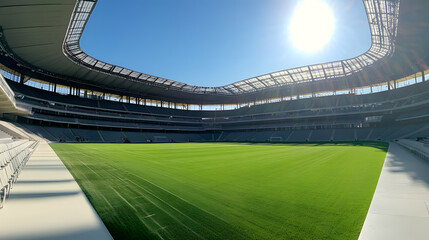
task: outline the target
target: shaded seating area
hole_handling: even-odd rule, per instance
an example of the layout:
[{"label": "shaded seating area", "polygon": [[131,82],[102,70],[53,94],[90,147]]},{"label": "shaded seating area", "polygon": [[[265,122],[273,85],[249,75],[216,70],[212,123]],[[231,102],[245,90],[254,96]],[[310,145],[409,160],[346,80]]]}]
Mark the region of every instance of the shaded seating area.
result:
[{"label": "shaded seating area", "polygon": [[24,166],[28,160],[32,152],[36,146],[37,142],[26,140],[13,140],[9,138],[2,138],[0,141],[0,190],[0,208],[2,208],[4,204],[6,199]]}]

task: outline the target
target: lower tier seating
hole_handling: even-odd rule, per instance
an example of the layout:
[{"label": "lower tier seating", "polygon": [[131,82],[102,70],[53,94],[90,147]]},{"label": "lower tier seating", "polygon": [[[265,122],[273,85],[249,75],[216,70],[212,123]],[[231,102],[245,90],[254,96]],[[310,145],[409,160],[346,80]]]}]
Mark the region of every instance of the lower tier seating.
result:
[{"label": "lower tier seating", "polygon": [[0,142],[0,208],[2,208],[6,199],[18,177],[23,167],[28,160],[32,152],[37,144],[38,143],[34,141],[24,140],[12,140]]},{"label": "lower tier seating", "polygon": [[270,129],[259,129],[242,131],[238,130],[209,131],[199,132],[156,131],[144,130],[143,129],[134,131],[121,129],[97,129],[73,127],[60,127],[24,124],[25,127],[40,137],[53,142],[76,142],[137,143],[155,143],[184,142],[223,142],[227,141],[232,142],[318,142],[341,141],[387,141],[406,138],[420,138],[429,136],[429,127],[427,124],[420,123],[416,124],[392,126],[374,127],[344,128],[314,129],[280,129],[276,130]]}]

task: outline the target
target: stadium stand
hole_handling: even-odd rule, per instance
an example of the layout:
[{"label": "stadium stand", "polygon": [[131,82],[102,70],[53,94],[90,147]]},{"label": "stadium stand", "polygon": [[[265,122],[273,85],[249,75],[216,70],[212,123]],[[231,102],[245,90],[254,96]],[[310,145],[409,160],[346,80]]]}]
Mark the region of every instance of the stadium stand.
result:
[{"label": "stadium stand", "polygon": [[333,137],[333,141],[353,141],[357,140],[357,136],[356,131],[355,129],[335,129]]},{"label": "stadium stand", "polygon": [[320,130],[313,130],[313,131],[310,138],[309,139],[310,142],[317,142],[328,141],[332,140],[332,136],[335,131],[336,130],[328,129],[322,129]]},{"label": "stadium stand", "polygon": [[[26,163],[30,155],[37,145],[37,141],[32,141],[28,139],[14,139],[12,136],[1,130],[0,131],[0,208],[3,208],[6,199],[18,178],[19,175],[23,167]],[[4,123],[2,121],[2,128]]]},{"label": "stadium stand", "polygon": [[137,132],[129,131],[124,131],[124,134],[128,140],[129,139],[131,142],[138,143],[147,143],[149,140],[146,135],[142,132],[136,131]]},{"label": "stadium stand", "polygon": [[309,137],[312,132],[311,130],[296,130],[292,132],[291,136],[289,136],[288,141],[293,142],[304,142],[309,141]]},{"label": "stadium stand", "polygon": [[[24,118],[18,116],[18,121],[50,141],[71,142],[189,142],[216,141],[253,141],[257,142],[278,141],[285,142],[379,140],[390,140],[405,137],[417,137],[420,129],[424,130],[424,121],[427,116],[424,107],[429,98],[428,83],[424,82],[389,91],[363,95],[351,95],[351,94],[304,99],[260,105],[234,110],[217,111],[215,116],[212,111],[196,111],[168,109],[124,103],[117,103],[101,100],[83,99],[73,96],[66,96],[53,93],[46,95],[44,91],[9,81],[11,88],[15,91],[17,103],[31,110],[32,114]],[[370,119],[375,117],[380,119],[374,121]],[[129,132],[129,136],[123,132]]]},{"label": "stadium stand", "polygon": [[0,140],[11,139],[12,139],[12,136],[8,135],[8,134],[1,130],[0,131]]}]

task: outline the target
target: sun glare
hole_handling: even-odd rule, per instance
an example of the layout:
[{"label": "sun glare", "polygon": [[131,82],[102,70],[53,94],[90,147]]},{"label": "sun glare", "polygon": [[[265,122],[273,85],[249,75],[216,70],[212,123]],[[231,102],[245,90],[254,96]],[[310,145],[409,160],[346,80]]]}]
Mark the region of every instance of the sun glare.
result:
[{"label": "sun glare", "polygon": [[326,2],[322,0],[301,0],[298,4],[291,20],[289,27],[289,34],[295,47],[302,51],[309,52],[315,52],[320,50],[330,41],[334,28],[335,22],[333,12]]}]

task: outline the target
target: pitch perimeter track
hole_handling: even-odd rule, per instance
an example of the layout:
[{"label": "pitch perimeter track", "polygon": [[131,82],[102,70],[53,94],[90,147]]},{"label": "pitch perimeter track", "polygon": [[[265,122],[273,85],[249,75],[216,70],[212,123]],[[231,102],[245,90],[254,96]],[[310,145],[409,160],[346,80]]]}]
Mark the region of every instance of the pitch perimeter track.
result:
[{"label": "pitch perimeter track", "polygon": [[113,239],[103,223],[74,179],[57,155],[47,143],[43,141],[41,141],[27,163],[4,206],[0,211],[0,222],[1,228],[0,235],[0,239],[29,240],[46,240],[53,239],[72,240],[76,239],[87,240],[96,240]]},{"label": "pitch perimeter track", "polygon": [[362,230],[360,235],[359,240],[379,240],[383,239],[396,240],[412,239],[413,240],[427,240],[429,237],[429,163],[417,157],[397,144],[391,142],[386,158],[372,202]]}]

